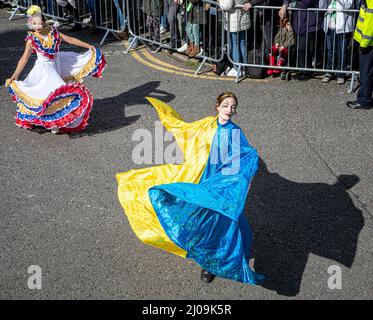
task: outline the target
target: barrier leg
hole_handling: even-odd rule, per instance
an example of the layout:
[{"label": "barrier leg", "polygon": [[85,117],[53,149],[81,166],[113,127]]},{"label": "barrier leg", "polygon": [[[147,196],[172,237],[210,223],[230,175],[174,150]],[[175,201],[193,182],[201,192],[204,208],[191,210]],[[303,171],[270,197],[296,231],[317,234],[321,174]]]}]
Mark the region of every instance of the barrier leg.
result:
[{"label": "barrier leg", "polygon": [[110,30],[107,30],[99,46],[102,46],[106,39],[109,34],[111,33],[118,39],[116,40],[121,40],[119,36],[114,32]]},{"label": "barrier leg", "polygon": [[207,60],[207,58],[204,58],[202,62],[199,66],[194,75],[198,75],[200,70],[201,70],[202,66],[204,65]]},{"label": "barrier leg", "polygon": [[16,15],[20,8],[18,5],[16,8],[12,13],[9,19],[9,21],[11,21],[15,15]]},{"label": "barrier leg", "polygon": [[241,72],[241,67],[243,66],[240,65],[239,64],[237,73],[235,83],[238,83],[239,81],[240,76]]},{"label": "barrier leg", "polygon": [[134,35],[133,39],[130,44],[128,48],[127,49],[126,51],[125,49],[125,53],[129,53],[130,50],[137,39],[136,35],[135,37]]},{"label": "barrier leg", "polygon": [[348,93],[353,93],[354,89],[353,90],[354,86],[355,80],[356,75],[354,71],[352,74],[350,86],[350,90],[349,88]]}]

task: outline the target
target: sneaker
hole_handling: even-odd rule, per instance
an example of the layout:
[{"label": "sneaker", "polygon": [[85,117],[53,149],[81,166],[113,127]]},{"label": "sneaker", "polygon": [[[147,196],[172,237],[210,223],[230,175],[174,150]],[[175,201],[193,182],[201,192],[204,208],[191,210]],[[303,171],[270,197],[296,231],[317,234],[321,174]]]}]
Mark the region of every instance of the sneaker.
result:
[{"label": "sneaker", "polygon": [[177,49],[177,52],[182,53],[183,53],[187,50],[188,46],[187,42],[186,44],[185,42],[181,47]]},{"label": "sneaker", "polygon": [[166,33],[166,28],[163,26],[161,26],[160,29],[160,34],[162,34]]},{"label": "sneaker", "polygon": [[226,76],[231,77],[237,77],[238,73],[236,69],[232,68],[226,73]]},{"label": "sneaker", "polygon": [[341,85],[345,83],[346,81],[344,77],[338,77],[337,82],[340,86]]},{"label": "sneaker", "polygon": [[324,83],[329,83],[331,81],[332,77],[332,75],[328,73],[327,73],[323,76],[322,81]]},{"label": "sneaker", "polygon": [[83,23],[88,25],[92,25],[93,23],[93,21],[91,20],[93,20],[91,16],[90,17],[83,19]]}]

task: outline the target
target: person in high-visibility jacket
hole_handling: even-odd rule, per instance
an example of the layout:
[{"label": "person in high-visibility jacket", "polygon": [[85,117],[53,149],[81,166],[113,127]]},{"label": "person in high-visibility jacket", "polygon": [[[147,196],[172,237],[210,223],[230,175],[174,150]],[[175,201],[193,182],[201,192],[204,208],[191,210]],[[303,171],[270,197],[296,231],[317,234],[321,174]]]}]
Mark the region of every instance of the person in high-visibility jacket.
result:
[{"label": "person in high-visibility jacket", "polygon": [[369,109],[373,107],[373,101],[372,97],[373,89],[373,0],[362,0],[362,5],[361,5],[354,35],[354,39],[360,44],[359,51],[360,86],[357,97],[357,100],[347,102],[347,106],[353,109]]}]

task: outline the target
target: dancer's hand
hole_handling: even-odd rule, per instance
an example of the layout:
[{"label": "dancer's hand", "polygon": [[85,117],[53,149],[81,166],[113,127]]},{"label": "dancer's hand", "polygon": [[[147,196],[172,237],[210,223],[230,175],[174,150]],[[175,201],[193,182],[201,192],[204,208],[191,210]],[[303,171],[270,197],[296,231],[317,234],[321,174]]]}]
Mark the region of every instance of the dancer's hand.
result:
[{"label": "dancer's hand", "polygon": [[95,46],[91,45],[91,47],[90,45],[88,49],[91,50],[95,50]]},{"label": "dancer's hand", "polygon": [[18,80],[18,76],[17,74],[13,74],[10,78],[6,80],[6,86],[9,86],[14,80]]}]

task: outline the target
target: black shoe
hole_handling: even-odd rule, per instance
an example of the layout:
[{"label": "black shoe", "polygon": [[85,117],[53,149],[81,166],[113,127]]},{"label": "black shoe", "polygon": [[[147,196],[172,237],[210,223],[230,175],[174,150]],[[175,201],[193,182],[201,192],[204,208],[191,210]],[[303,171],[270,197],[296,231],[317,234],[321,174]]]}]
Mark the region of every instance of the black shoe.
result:
[{"label": "black shoe", "polygon": [[73,27],[73,28],[70,29],[71,32],[80,31],[82,30],[82,26],[80,24],[76,23],[75,23]]},{"label": "black shoe", "polygon": [[158,46],[154,44],[155,45],[151,45],[150,48],[151,52],[155,53],[158,52],[159,47]]},{"label": "black shoe", "polygon": [[307,73],[300,73],[296,74],[293,78],[294,80],[301,81],[306,81],[311,79],[311,75]]},{"label": "black shoe", "polygon": [[216,275],[214,275],[203,269],[202,268],[201,275],[201,280],[206,283],[210,283],[214,280],[215,276]]},{"label": "black shoe", "polygon": [[349,108],[354,109],[371,109],[373,106],[373,105],[365,105],[367,106],[361,105],[357,100],[355,101],[348,101],[346,104]]}]

